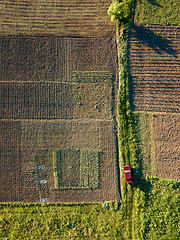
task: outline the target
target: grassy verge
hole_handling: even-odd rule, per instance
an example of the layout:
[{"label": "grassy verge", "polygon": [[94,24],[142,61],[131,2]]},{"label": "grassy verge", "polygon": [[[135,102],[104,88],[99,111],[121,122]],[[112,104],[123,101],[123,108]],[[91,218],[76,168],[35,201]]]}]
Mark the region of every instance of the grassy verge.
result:
[{"label": "grassy verge", "polygon": [[[137,240],[142,239],[156,240],[160,239],[165,240],[169,239],[173,240],[177,240],[179,235],[179,223],[180,219],[179,214],[180,181],[154,178],[141,179],[134,188],[133,195],[133,199],[132,203],[124,201],[121,206],[116,202],[110,202],[103,205],[100,203],[62,204],[64,203],[49,204],[30,204],[16,203],[0,204],[0,233],[1,239],[83,239],[113,239],[124,240],[133,239]],[[127,208],[133,204],[133,212]],[[127,231],[128,229],[132,231]]]},{"label": "grassy verge", "polygon": [[[179,205],[178,205],[180,181],[154,178],[144,178],[141,176],[142,164],[142,160],[139,154],[139,148],[141,144],[146,155],[149,159],[150,174],[154,172],[154,143],[152,137],[153,129],[152,122],[152,116],[147,116],[145,113],[140,116],[130,111],[129,97],[128,50],[128,28],[120,24],[117,24],[117,38],[119,67],[119,82],[118,105],[118,135],[120,160],[121,180],[121,186],[123,202],[122,209],[121,209],[125,214],[125,227],[126,235],[125,239],[154,239],[152,240],[161,239],[178,239],[179,235],[178,229],[178,225],[180,218],[178,217]],[[131,186],[125,183],[123,171],[123,166],[127,164],[131,166],[133,173],[134,184]],[[137,120],[142,132],[144,128],[145,133],[141,139],[137,131]],[[148,146],[144,146],[148,142]],[[148,136],[151,137],[148,141]]]},{"label": "grassy verge", "polygon": [[122,210],[125,214],[126,222],[125,226],[126,238],[124,239],[140,239],[140,230],[138,230],[141,223],[140,219],[142,203],[142,195],[141,191],[128,184],[125,183],[123,168],[124,165],[130,165],[132,169],[133,175],[134,180],[135,178],[134,185],[138,181],[140,164],[139,166],[138,152],[137,141],[134,126],[135,119],[133,114],[130,110],[129,95],[129,89],[128,58],[128,29],[123,29],[118,28],[117,35],[118,50],[119,68],[119,81],[118,104],[118,133],[120,168],[120,177],[122,196],[123,203]]}]

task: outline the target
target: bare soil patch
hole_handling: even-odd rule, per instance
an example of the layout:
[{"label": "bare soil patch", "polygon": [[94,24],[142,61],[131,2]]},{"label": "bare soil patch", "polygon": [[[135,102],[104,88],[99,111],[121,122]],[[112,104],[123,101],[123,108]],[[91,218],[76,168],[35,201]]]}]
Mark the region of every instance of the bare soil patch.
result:
[{"label": "bare soil patch", "polygon": [[179,114],[165,113],[160,113],[139,112],[137,115],[138,125],[139,147],[140,152],[139,155],[142,162],[142,173],[149,176],[155,176],[170,179],[180,179],[179,171],[180,167],[179,160],[180,154],[180,150],[179,146],[180,146],[179,138],[180,118]]},{"label": "bare soil patch", "polygon": [[157,176],[160,177],[171,179],[180,179],[180,140],[179,136],[180,130],[180,115],[178,114],[155,114],[154,118],[155,144],[156,148],[157,168]]},{"label": "bare soil patch", "polygon": [[117,53],[115,41],[115,37],[113,36],[93,38],[94,37],[82,38],[72,37],[44,36],[40,37],[34,36],[35,37],[11,36],[7,36],[3,37],[0,37],[0,80],[3,81],[18,81],[22,82],[29,81],[44,81],[67,82],[73,81],[73,73],[77,71],[106,71],[114,74],[116,78],[117,62]]},{"label": "bare soil patch", "polygon": [[62,119],[85,118],[104,119],[108,119],[112,118],[113,110],[113,87],[112,83],[66,83],[32,82],[0,82],[0,118],[3,119]]},{"label": "bare soil patch", "polygon": [[180,100],[180,81],[179,77],[180,73],[179,68],[179,52],[180,30],[179,26],[170,26],[148,25],[146,26],[138,26],[132,29],[132,35],[130,45],[130,71],[132,78],[130,85],[131,93],[131,99],[132,109],[137,111],[174,112],[179,112]]},{"label": "bare soil patch", "polygon": [[[15,153],[15,155],[10,154],[6,157],[8,161],[5,162],[5,156],[1,155],[2,174],[1,175],[3,181],[1,193],[2,197],[1,201],[22,201],[27,202],[48,201],[77,202],[82,201],[86,202],[93,201],[119,200],[118,178],[115,133],[115,126],[113,120],[79,120],[24,120],[8,121],[1,120],[1,125],[4,123],[9,127],[1,130],[5,135],[11,125],[15,124],[22,127],[19,130],[13,129],[16,139],[19,138],[19,148],[15,152],[16,146],[11,146],[11,153]],[[77,167],[73,170],[75,174],[66,166],[64,170],[63,176],[66,186],[71,178],[71,186],[60,189],[55,189],[55,180],[53,166],[53,151],[61,150],[69,152],[88,151],[95,151],[99,152],[98,163],[98,178],[94,177],[92,179],[98,180],[98,185],[94,183],[88,187],[79,187],[76,181],[72,187],[72,182],[76,180],[75,176],[78,174]],[[4,137],[1,142],[1,146],[6,145]],[[69,164],[70,169],[72,164]],[[8,171],[7,175],[4,174]]]},{"label": "bare soil patch", "polygon": [[18,201],[20,198],[21,187],[20,170],[20,153],[21,131],[21,126],[20,122],[16,121],[0,121],[0,177],[1,181],[0,188],[0,200],[1,202],[6,201]]}]

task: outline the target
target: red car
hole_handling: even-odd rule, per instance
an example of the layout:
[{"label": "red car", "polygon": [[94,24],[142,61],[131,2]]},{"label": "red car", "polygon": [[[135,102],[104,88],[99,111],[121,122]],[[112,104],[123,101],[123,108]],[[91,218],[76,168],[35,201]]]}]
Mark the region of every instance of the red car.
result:
[{"label": "red car", "polygon": [[131,169],[129,165],[125,165],[127,166],[124,166],[124,171],[125,179],[126,183],[132,183],[132,178]]}]

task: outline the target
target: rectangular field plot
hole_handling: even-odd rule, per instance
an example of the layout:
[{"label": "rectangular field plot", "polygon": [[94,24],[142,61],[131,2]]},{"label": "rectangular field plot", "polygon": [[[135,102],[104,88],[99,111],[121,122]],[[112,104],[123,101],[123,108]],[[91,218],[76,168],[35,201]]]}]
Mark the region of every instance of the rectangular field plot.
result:
[{"label": "rectangular field plot", "polygon": [[170,179],[180,179],[180,173],[179,171],[180,167],[180,160],[179,162],[180,154],[180,142],[179,138],[180,126],[180,118],[179,114],[161,113],[146,113],[140,112],[142,113],[136,113],[137,128],[138,130],[137,135],[139,139],[138,147],[140,152],[139,156],[142,164],[142,173],[149,176],[155,176]]},{"label": "rectangular field plot", "polygon": [[154,132],[156,133],[154,137],[156,150],[157,166],[157,176],[160,177],[170,179],[180,179],[180,140],[179,136],[180,130],[180,114],[156,114],[154,117]]},{"label": "rectangular field plot", "polygon": [[53,161],[54,187],[55,189],[76,188],[96,188],[98,187],[99,169],[99,162],[98,151],[92,150],[73,150],[67,149],[69,150],[58,150],[54,152]]},{"label": "rectangular field plot", "polygon": [[65,83],[55,84],[57,83],[39,82],[0,82],[0,118],[7,119],[13,119],[11,118],[20,119],[42,119],[65,118],[71,118],[73,114],[72,101],[73,96],[72,95],[71,84]]},{"label": "rectangular field plot", "polygon": [[11,201],[34,202],[45,201],[41,199],[48,199],[47,202],[82,202],[114,200],[119,200],[117,160],[117,152],[115,136],[115,124],[113,120],[79,119],[33,120],[25,120],[1,120],[1,136],[0,168],[2,183],[0,187],[0,195],[2,195],[2,201]]},{"label": "rectangular field plot", "polygon": [[81,72],[83,71],[76,71],[78,72],[73,72],[73,81],[79,83],[109,83],[113,83],[113,73],[108,72],[104,71],[87,71]]},{"label": "rectangular field plot", "polygon": [[83,187],[97,188],[98,187],[99,175],[99,152],[94,150],[89,150],[83,149],[85,150],[80,150],[80,185]]},{"label": "rectangular field plot", "polygon": [[46,80],[50,81],[54,80],[55,70],[55,43],[54,38],[50,37],[29,37],[31,38],[23,37],[0,37],[1,55],[2,60],[0,64],[1,64],[1,75],[2,80],[7,81],[37,81]]},{"label": "rectangular field plot", "polygon": [[111,0],[106,0],[102,1],[98,0],[85,1],[69,0],[63,0],[49,1],[45,0],[41,1],[33,0],[20,0],[14,4],[15,1],[7,0],[5,1],[0,1],[0,13],[3,17],[3,21],[0,22],[1,34],[12,35],[40,35],[38,36],[46,35],[71,36],[88,37],[93,36],[93,37],[109,35],[113,30],[115,33],[115,26],[111,23],[110,18],[107,14],[108,7],[111,3]]},{"label": "rectangular field plot", "polygon": [[20,168],[20,152],[17,150],[11,149],[3,149],[5,150],[0,149],[0,197],[0,202],[4,202],[19,201],[21,200],[20,195],[21,197],[21,187]]},{"label": "rectangular field plot", "polygon": [[179,26],[147,25],[149,26],[137,26],[132,29],[132,33],[130,45],[130,70],[132,78],[130,86],[131,93],[130,98],[131,96],[132,109],[136,111],[163,112],[175,113],[180,113],[180,77],[179,79],[180,71],[179,44],[180,30]]},{"label": "rectangular field plot", "polygon": [[73,81],[73,72],[84,71],[91,71],[112,72],[116,77],[117,67],[117,51],[115,42],[115,38],[111,37],[103,38],[88,38],[45,36],[47,37],[14,37],[0,37],[0,81],[27,82],[25,81],[38,82],[69,82]]},{"label": "rectangular field plot", "polygon": [[[108,119],[112,118],[113,110],[113,102],[112,95],[113,91],[111,83],[96,83],[92,82],[94,83],[77,83],[73,84],[73,97],[74,113],[74,118],[84,118],[103,119]],[[108,81],[108,78],[105,79]],[[87,77],[86,80],[88,80]]]},{"label": "rectangular field plot", "polygon": [[[97,118],[99,119],[112,117],[112,108],[113,104],[112,95],[113,90],[111,83],[102,82],[98,83],[59,83],[37,82],[0,82],[0,118],[3,119],[61,119],[84,118]],[[112,74],[103,76],[99,81],[111,81],[112,78],[108,78],[109,75],[112,76]],[[97,73],[95,77],[99,79],[99,75]],[[93,73],[90,77],[93,77]]]}]

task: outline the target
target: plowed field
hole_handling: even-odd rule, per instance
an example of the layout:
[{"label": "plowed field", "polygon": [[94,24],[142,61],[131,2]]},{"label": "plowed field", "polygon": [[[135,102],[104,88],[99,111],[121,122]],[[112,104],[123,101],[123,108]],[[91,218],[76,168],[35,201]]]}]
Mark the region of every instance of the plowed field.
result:
[{"label": "plowed field", "polygon": [[180,115],[172,114],[156,114],[154,120],[154,128],[155,136],[154,134],[156,150],[157,168],[157,176],[160,177],[171,179],[180,179],[180,140],[179,136],[180,130]]},{"label": "plowed field", "polygon": [[[2,181],[1,190],[1,201],[23,201],[27,202],[34,201],[66,201],[70,202],[87,201],[101,201],[119,199],[116,147],[114,121],[112,120],[27,120],[0,120],[2,137],[1,142],[1,177]],[[90,151],[88,150],[99,152],[98,163],[98,176],[92,181],[99,181],[89,185],[93,187],[80,187],[78,182],[74,182],[73,186],[68,187],[68,184],[72,184],[75,178],[78,169],[73,169],[72,175],[67,179],[67,174],[71,173],[67,168],[71,166],[70,162],[63,171],[67,172],[63,177],[66,186],[61,189],[56,189],[53,164],[53,152],[59,149],[71,153],[83,150]],[[73,158],[65,159],[69,161]],[[71,178],[72,181],[68,183]]]},{"label": "plowed field", "polygon": [[132,76],[131,87],[131,96],[132,108],[137,111],[173,112],[180,112],[180,67],[179,69],[180,61],[180,54],[179,50],[180,42],[180,28],[176,26],[167,26],[150,25],[146,26],[138,26],[132,29],[132,35],[130,45],[130,71]]},{"label": "plowed field", "polygon": [[[115,85],[117,73],[117,59],[115,37],[68,37],[46,36],[42,37],[12,36],[1,36],[0,41],[1,55],[0,68],[0,122],[8,126],[2,129],[2,140],[0,145],[2,169],[0,173],[3,179],[2,196],[2,201],[45,202],[56,202],[61,201],[66,202],[119,200],[120,196],[118,174],[116,132],[116,124],[114,120],[116,113],[115,95],[117,91]],[[6,137],[11,143],[11,134],[14,142],[18,141],[18,148],[13,145],[6,149],[2,149],[6,143]],[[10,126],[17,123],[19,130]]]},{"label": "plowed field", "polygon": [[131,106],[133,110],[137,111],[139,115],[140,146],[143,173],[151,176],[154,175],[160,177],[178,179],[180,178],[179,173],[180,166],[179,161],[179,155],[180,151],[179,146],[179,131],[180,121],[179,117],[180,107],[180,54],[179,50],[180,36],[180,28],[176,26],[147,25],[145,26],[137,26],[132,29],[130,45],[130,71],[131,75],[130,90]]},{"label": "plowed field", "polygon": [[112,95],[113,94],[112,83],[67,83],[33,82],[0,82],[0,118],[3,119],[61,119],[84,118],[99,118],[107,119],[112,117],[113,110]]},{"label": "plowed field", "polygon": [[0,81],[53,81],[57,82],[72,81],[73,76],[73,72],[80,71],[107,71],[114,74],[116,77],[117,59],[115,37],[113,36],[98,38],[76,38],[51,36],[45,37],[22,37],[13,36],[9,37],[0,37]]}]

